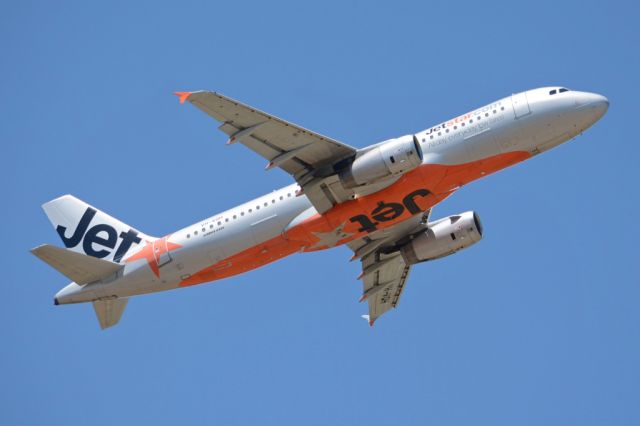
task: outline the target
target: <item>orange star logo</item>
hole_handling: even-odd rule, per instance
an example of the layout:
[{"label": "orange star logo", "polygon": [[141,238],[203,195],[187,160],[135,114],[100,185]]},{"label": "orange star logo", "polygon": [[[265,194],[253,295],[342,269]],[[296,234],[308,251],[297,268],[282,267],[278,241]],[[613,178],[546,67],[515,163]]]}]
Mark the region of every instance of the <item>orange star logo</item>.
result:
[{"label": "orange star logo", "polygon": [[155,275],[159,278],[160,276],[160,272],[159,268],[170,260],[168,253],[173,250],[181,248],[182,246],[168,241],[170,234],[154,241],[146,241],[146,245],[138,252],[127,258],[125,261],[127,263],[143,259],[146,259],[149,266]]}]

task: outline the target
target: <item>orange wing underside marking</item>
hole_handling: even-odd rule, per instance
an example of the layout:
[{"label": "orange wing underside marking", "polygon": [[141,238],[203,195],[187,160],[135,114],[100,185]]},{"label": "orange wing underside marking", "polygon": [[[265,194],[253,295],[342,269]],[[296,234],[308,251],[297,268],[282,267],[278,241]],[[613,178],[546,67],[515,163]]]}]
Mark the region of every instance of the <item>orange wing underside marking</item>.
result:
[{"label": "orange wing underside marking", "polygon": [[146,260],[154,274],[159,278],[160,276],[160,271],[159,266],[163,255],[177,249],[181,248],[183,246],[168,241],[170,235],[169,235],[154,241],[146,241],[146,245],[139,251],[126,259],[125,262],[127,263],[143,259]]},{"label": "orange wing underside marking", "polygon": [[[426,164],[405,175],[389,188],[367,196],[338,205],[322,215],[318,214],[304,221],[294,228],[288,230],[285,237],[281,236],[262,243],[226,259],[199,272],[181,282],[180,286],[188,286],[233,276],[259,267],[299,251],[311,251],[325,249],[330,246],[343,244],[354,239],[363,237],[367,232],[358,231],[361,224],[349,220],[358,215],[368,215],[382,203],[397,203],[413,191],[427,189],[430,195],[415,198],[416,204],[421,211],[426,211],[445,199],[462,186],[478,179],[531,157],[529,152],[518,151],[501,154],[481,160],[459,165]],[[414,214],[407,210],[392,220],[377,223],[378,229],[383,229],[408,219]],[[345,234],[345,238],[325,244],[321,242],[322,238],[338,228]]]}]

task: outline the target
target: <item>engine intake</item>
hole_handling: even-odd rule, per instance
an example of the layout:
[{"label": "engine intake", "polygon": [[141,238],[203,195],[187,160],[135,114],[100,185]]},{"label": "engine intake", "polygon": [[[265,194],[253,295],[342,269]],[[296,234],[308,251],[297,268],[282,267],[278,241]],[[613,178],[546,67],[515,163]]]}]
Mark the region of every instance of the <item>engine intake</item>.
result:
[{"label": "engine intake", "polygon": [[404,259],[407,264],[415,264],[421,262],[432,260],[450,255],[472,245],[481,240],[483,229],[478,214],[472,211],[447,217],[434,222],[430,224],[427,230],[416,235],[408,244],[401,248],[401,253]]},{"label": "engine intake", "polygon": [[347,188],[352,188],[371,183],[394,176],[401,175],[416,168],[422,163],[423,153],[419,143],[415,135],[409,135],[394,139],[390,139],[379,144],[374,148],[357,157],[348,167],[339,174],[342,184]]}]

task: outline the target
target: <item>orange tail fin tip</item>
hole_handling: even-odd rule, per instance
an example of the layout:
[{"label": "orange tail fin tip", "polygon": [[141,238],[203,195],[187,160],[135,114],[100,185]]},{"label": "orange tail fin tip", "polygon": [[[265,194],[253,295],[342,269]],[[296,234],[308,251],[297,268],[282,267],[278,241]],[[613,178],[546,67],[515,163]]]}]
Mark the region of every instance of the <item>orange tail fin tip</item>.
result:
[{"label": "orange tail fin tip", "polygon": [[193,92],[174,92],[174,96],[175,95],[179,97],[180,104],[184,104],[184,103],[192,93]]}]

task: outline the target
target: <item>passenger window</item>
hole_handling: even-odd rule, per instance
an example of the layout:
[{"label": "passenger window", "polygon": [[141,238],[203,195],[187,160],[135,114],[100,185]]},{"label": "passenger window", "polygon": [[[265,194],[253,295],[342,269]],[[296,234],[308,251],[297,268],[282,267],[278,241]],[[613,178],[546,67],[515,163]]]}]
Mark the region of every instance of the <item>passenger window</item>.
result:
[{"label": "passenger window", "polygon": [[218,221],[217,224],[219,226],[223,223],[220,221]]},{"label": "passenger window", "polygon": [[237,217],[237,215],[233,215],[233,219],[236,219]]},{"label": "passenger window", "polygon": [[268,204],[266,201],[264,204],[264,207],[267,207],[268,205]]},{"label": "passenger window", "polygon": [[196,231],[198,230],[194,231],[194,235],[198,235],[198,231]]},{"label": "passenger window", "polygon": [[212,223],[210,226],[210,229],[213,229],[214,227],[214,226]]},{"label": "passenger window", "polygon": [[252,209],[250,209],[249,208],[248,213],[251,213],[252,211]]},{"label": "passenger window", "polygon": [[241,216],[244,216],[244,212],[245,211],[241,212]]},{"label": "passenger window", "polygon": [[185,237],[190,238],[190,234],[186,234],[188,235]]},{"label": "passenger window", "polygon": [[228,222],[229,220],[229,218],[225,218],[225,222]]},{"label": "passenger window", "polygon": [[489,117],[489,113],[485,113],[485,117]]},{"label": "passenger window", "polygon": [[282,200],[283,200],[283,196],[280,196],[279,199]]},{"label": "passenger window", "polygon": [[287,197],[291,197],[291,193],[287,193]]},{"label": "passenger window", "polygon": [[260,208],[260,207],[258,204],[256,207],[256,210],[259,210]]},{"label": "passenger window", "polygon": [[473,119],[469,119],[471,120],[468,122],[473,123]]}]

